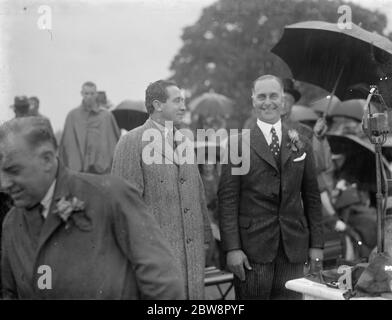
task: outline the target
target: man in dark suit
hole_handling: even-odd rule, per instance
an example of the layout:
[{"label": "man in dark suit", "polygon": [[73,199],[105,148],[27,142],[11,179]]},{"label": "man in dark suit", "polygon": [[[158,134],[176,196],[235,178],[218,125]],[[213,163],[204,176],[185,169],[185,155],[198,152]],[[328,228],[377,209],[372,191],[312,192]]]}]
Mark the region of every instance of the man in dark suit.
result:
[{"label": "man in dark suit", "polygon": [[234,285],[237,299],[296,299],[301,296],[284,288],[287,280],[303,277],[304,263],[310,258],[313,265],[322,259],[323,238],[320,199],[316,177],[312,149],[309,141],[295,130],[286,126],[281,120],[281,112],[283,108],[283,86],[281,80],[275,76],[268,75],[258,78],[254,83],[252,98],[254,107],[258,117],[257,124],[249,131],[240,135],[242,149],[239,153],[245,154],[244,148],[248,148],[250,169],[237,175],[232,172],[242,164],[232,156],[238,153],[234,150],[230,150],[229,164],[224,164],[218,192],[221,238],[226,255],[227,267],[235,274]]},{"label": "man in dark suit", "polygon": [[0,178],[3,190],[13,198],[14,207],[7,215],[3,224],[1,268],[2,294],[4,299],[183,299],[185,295],[180,270],[169,246],[152,214],[146,207],[133,186],[116,177],[77,173],[69,170],[60,164],[56,156],[57,150],[56,141],[49,121],[41,117],[29,117],[11,120],[0,126]]}]

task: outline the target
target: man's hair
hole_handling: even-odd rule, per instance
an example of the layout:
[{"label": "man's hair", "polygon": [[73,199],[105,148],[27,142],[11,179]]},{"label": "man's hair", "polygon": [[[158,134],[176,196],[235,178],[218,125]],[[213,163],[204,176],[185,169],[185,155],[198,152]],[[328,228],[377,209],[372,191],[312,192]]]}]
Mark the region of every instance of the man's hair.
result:
[{"label": "man's hair", "polygon": [[31,148],[35,149],[45,143],[50,143],[57,151],[57,142],[50,122],[47,118],[36,116],[29,116],[31,117],[16,118],[8,121],[0,125],[0,142],[5,139],[10,135],[18,135],[22,136]]},{"label": "man's hair", "polygon": [[151,83],[150,83],[145,92],[145,105],[148,113],[151,114],[155,111],[154,110],[153,101],[157,100],[163,103],[167,101],[168,97],[167,91],[167,87],[173,86],[177,86],[178,87],[176,83],[174,81],[166,80],[158,80],[158,81]]},{"label": "man's hair", "polygon": [[83,83],[82,88],[87,86],[88,87],[94,87],[95,89],[97,88],[96,84],[90,81],[85,81],[87,82]]},{"label": "man's hair", "polygon": [[282,90],[282,92],[284,91],[284,87],[282,79],[274,75],[266,74],[268,75],[263,75],[259,77],[255,80],[253,81],[252,92],[254,92],[255,85],[258,81],[267,80],[272,80],[270,79],[276,80],[279,84]]}]

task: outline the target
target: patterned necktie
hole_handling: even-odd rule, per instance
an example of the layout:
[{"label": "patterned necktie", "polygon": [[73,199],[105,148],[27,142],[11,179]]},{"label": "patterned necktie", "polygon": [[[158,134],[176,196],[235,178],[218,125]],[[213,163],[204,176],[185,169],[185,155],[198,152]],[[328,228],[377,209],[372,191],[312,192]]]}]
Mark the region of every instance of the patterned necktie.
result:
[{"label": "patterned necktie", "polygon": [[280,153],[279,140],[274,127],[272,127],[271,130],[272,138],[271,142],[269,146],[272,153],[275,159],[278,164],[280,163]]},{"label": "patterned necktie", "polygon": [[167,137],[169,143],[172,149],[173,150],[167,150],[167,152],[171,152],[172,154],[173,161],[176,165],[177,164],[179,163],[178,156],[176,148],[177,148],[177,142],[174,137],[175,137],[175,133],[174,129],[168,132]]}]

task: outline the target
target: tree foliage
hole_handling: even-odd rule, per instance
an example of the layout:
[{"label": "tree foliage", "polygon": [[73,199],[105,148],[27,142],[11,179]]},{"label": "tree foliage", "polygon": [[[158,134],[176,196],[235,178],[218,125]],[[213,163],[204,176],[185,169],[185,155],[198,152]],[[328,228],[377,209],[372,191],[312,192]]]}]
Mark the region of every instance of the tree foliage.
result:
[{"label": "tree foliage", "polygon": [[[308,20],[321,20],[329,22],[337,22],[340,16],[337,9],[342,5],[349,5],[352,10],[352,21],[368,30],[382,33],[386,26],[387,22],[385,15],[365,9],[357,5],[339,0],[220,0],[204,9],[200,18],[194,25],[185,28],[182,35],[183,45],[171,63],[172,77],[180,86],[188,90],[190,97],[195,97],[206,91],[213,91],[226,95],[236,101],[236,117],[239,127],[251,111],[251,102],[250,98],[252,83],[259,75],[271,73],[283,77],[291,77],[290,70],[281,59],[269,51],[279,41],[285,25]],[[302,96],[300,103],[306,104],[315,98],[326,93],[321,89],[305,83],[298,83]]]}]

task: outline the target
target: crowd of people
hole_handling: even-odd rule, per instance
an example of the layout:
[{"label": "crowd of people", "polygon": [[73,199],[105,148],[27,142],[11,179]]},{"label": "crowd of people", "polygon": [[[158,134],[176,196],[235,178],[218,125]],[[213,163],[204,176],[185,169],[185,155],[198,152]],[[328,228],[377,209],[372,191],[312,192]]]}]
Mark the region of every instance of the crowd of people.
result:
[{"label": "crowd of people", "polygon": [[[1,290],[3,299],[205,299],[204,268],[211,265],[233,272],[236,299],[301,299],[300,295],[285,288],[286,281],[304,276],[305,263],[313,273],[322,267],[326,217],[333,217],[332,229],[339,232],[347,231],[350,217],[346,204],[344,216],[339,214],[336,203],[343,192],[353,187],[336,181],[336,167],[326,136],[327,122],[321,117],[312,128],[291,119],[292,106],[302,97],[292,80],[265,74],[256,79],[250,89],[254,114],[244,126],[248,130],[228,139],[226,146],[231,156],[223,163],[181,163],[179,139],[186,141],[181,129],[186,110],[184,96],[176,83],[165,80],[154,81],[145,90],[145,104],[149,117],[144,124],[122,135],[114,117],[107,107],[106,96],[99,93],[94,82],[85,82],[81,87],[82,103],[68,113],[60,141],[56,140],[49,119],[39,114],[39,98],[16,97],[14,105],[15,118],[0,125],[0,168],[2,233]],[[155,162],[145,161],[152,142],[145,138],[152,131],[163,143],[154,149]],[[368,218],[366,194],[359,201],[351,203]],[[243,161],[249,161],[249,170],[240,174],[234,173]],[[51,277],[42,282],[42,265],[51,268]],[[233,137],[241,142],[242,149],[231,152]],[[215,130],[224,127],[224,121],[209,121]],[[353,250],[346,249],[346,258],[353,259]],[[351,245],[347,237],[347,249]]]}]

